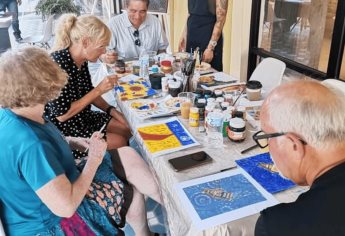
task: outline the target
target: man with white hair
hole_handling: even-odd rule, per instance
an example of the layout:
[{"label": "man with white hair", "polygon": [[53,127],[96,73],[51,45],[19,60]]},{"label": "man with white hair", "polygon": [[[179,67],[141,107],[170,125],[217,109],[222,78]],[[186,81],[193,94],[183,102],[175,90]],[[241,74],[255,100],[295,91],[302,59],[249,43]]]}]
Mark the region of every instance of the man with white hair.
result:
[{"label": "man with white hair", "polygon": [[269,145],[270,152],[275,165],[283,175],[299,185],[310,186],[310,190],[300,195],[296,201],[291,203],[283,203],[263,210],[256,224],[255,236],[292,236],[345,235],[345,206],[344,202],[345,196],[345,95],[338,89],[327,84],[323,85],[315,81],[298,81],[281,85],[272,92],[265,101],[261,110],[261,123],[262,131],[253,136],[254,140],[262,147]]}]

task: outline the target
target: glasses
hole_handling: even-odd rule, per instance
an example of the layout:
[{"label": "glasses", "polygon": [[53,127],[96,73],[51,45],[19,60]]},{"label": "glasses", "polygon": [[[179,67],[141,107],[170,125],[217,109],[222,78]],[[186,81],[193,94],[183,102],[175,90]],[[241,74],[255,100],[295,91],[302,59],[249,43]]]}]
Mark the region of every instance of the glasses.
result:
[{"label": "glasses", "polygon": [[139,31],[137,30],[136,29],[133,33],[134,38],[135,36],[135,42],[134,40],[135,45],[140,47],[141,46],[141,42],[139,38]]},{"label": "glasses", "polygon": [[[259,130],[261,131],[259,131],[253,135],[253,139],[259,147],[264,148],[268,146],[268,141],[270,138],[274,138],[285,135],[289,132],[282,132],[272,133],[268,133],[268,134],[263,131]],[[303,145],[307,145],[307,142],[300,138],[298,138],[301,142]]]}]

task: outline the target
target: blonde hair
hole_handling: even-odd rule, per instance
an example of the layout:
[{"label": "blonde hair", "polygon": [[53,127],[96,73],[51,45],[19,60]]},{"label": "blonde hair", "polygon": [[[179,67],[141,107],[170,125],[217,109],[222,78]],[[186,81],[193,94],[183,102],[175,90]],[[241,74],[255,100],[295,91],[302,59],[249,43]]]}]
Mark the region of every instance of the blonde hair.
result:
[{"label": "blonde hair", "polygon": [[67,75],[50,57],[47,52],[41,49],[33,47],[27,47],[19,49],[6,51],[0,58],[0,103],[3,107],[16,108],[20,108],[34,106],[40,104],[45,104],[49,101],[56,98],[59,94],[61,90],[65,85],[67,81]]},{"label": "blonde hair", "polygon": [[55,51],[70,47],[72,44],[79,43],[82,38],[89,38],[93,42],[98,42],[100,41],[109,42],[111,37],[111,32],[109,29],[101,20],[94,16],[90,15],[84,15],[77,17],[72,14],[64,14],[60,19],[57,26],[55,40],[54,45],[52,50]]}]

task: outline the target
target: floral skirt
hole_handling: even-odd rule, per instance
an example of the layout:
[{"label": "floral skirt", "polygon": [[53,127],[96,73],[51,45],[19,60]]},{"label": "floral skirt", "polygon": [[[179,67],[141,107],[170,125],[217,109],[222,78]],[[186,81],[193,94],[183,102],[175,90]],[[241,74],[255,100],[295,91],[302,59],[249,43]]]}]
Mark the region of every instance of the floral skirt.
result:
[{"label": "floral skirt", "polygon": [[[45,232],[41,232],[36,236],[57,235],[76,236],[83,235],[87,236],[100,235],[104,236],[109,235],[124,235],[120,228],[124,227],[125,223],[125,217],[133,197],[133,188],[128,184],[123,166],[119,157],[117,150],[112,150],[107,152],[101,164],[98,169],[87,194],[82,203],[78,208],[76,213],[70,218],[64,218],[61,220],[59,225],[56,225]],[[81,170],[85,167],[86,160],[82,160],[77,166]]]}]

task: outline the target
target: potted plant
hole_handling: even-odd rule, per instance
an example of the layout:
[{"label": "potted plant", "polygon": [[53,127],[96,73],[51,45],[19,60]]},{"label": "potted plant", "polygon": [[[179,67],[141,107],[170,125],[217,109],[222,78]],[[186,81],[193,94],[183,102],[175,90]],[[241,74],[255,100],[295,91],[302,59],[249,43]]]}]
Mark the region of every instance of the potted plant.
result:
[{"label": "potted plant", "polygon": [[37,14],[41,14],[43,19],[47,18],[48,17],[53,14],[57,16],[58,16],[64,13],[74,13],[78,15],[80,15],[80,7],[75,5],[73,1],[74,0],[40,0],[35,8]]}]

